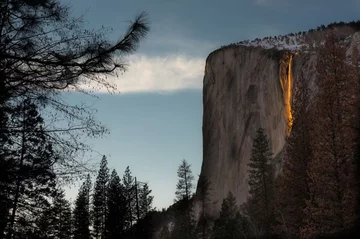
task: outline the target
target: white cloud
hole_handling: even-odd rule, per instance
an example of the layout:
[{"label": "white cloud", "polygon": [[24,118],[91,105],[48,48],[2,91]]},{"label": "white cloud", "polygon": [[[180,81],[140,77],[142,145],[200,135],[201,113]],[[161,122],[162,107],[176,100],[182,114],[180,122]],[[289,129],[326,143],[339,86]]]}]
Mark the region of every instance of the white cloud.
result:
[{"label": "white cloud", "polygon": [[[140,55],[135,55],[130,57],[127,61],[129,65],[128,70],[124,73],[119,75],[119,77],[108,77],[107,81],[116,85],[117,92],[126,93],[149,92],[170,92],[187,89],[201,89],[204,74],[205,62],[205,58],[174,55],[165,57]],[[95,87],[95,92],[107,92],[106,88],[86,84],[81,88],[88,89]]]},{"label": "white cloud", "polygon": [[[149,41],[144,43],[144,49],[148,49],[148,53],[138,53],[127,58],[125,61],[128,66],[127,71],[117,77],[107,77],[107,82],[116,86],[117,90],[114,92],[127,93],[151,92],[164,93],[169,93],[180,90],[191,89],[202,89],[206,57],[212,50],[216,49],[216,45],[205,40],[199,41],[185,36],[177,31],[186,32],[186,29],[181,29],[182,25],[174,27],[174,24],[164,24],[160,25],[162,30],[157,34],[151,35]],[[87,90],[94,92],[103,93],[108,92],[107,88],[92,84],[83,84],[81,88]],[[161,34],[164,27],[167,28],[166,35]]]}]

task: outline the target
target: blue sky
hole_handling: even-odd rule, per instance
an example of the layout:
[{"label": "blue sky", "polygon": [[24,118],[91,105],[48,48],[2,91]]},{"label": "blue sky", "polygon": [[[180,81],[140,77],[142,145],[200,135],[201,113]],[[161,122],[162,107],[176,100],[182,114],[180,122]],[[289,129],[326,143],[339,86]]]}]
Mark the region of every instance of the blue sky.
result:
[{"label": "blue sky", "polygon": [[[151,24],[151,31],[135,54],[124,59],[130,66],[129,70],[118,78],[109,79],[116,84],[121,94],[110,95],[100,89],[98,93],[99,99],[95,100],[86,96],[74,93],[68,98],[72,102],[87,101],[98,110],[97,119],[103,122],[111,131],[110,136],[90,141],[95,150],[108,156],[109,166],[122,174],[128,164],[134,174],[140,181],[148,181],[155,197],[154,204],[157,208],[167,207],[173,202],[177,179],[176,170],[182,159],[186,159],[191,164],[195,176],[200,173],[202,158],[202,82],[206,57],[212,51],[223,45],[248,39],[308,30],[322,24],[326,25],[331,22],[359,20],[360,8],[360,0],[234,0],[130,0],[126,1],[112,0],[61,0],[70,6],[72,16],[84,15],[85,27],[97,30],[103,26],[114,29],[109,36],[114,42],[121,37],[130,20],[139,12],[144,11],[148,13]],[[69,198],[75,199],[77,185],[68,190]]]}]

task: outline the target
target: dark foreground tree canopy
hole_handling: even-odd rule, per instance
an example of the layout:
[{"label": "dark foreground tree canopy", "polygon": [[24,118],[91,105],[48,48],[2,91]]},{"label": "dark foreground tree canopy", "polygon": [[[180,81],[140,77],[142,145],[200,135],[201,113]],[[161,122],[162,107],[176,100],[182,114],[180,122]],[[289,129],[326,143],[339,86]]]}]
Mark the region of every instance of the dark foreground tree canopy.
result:
[{"label": "dark foreground tree canopy", "polygon": [[106,133],[106,128],[96,121],[93,115],[93,111],[85,105],[69,105],[63,97],[62,92],[70,90],[83,92],[81,85],[95,86],[100,83],[110,91],[112,87],[106,79],[106,75],[114,75],[125,69],[125,65],[121,60],[124,55],[135,52],[139,43],[147,34],[149,27],[145,13],[141,13],[129,27],[119,41],[112,43],[106,38],[106,31],[102,30],[83,29],[82,18],[70,18],[69,9],[56,0],[31,1],[27,0],[0,1],[0,87],[1,123],[6,125],[1,127],[1,134],[14,133],[20,133],[21,129],[10,126],[9,118],[13,117],[17,105],[26,98],[45,110],[41,113],[49,120],[43,130],[53,141],[53,148],[61,156],[57,161],[58,166],[56,169],[58,176],[67,181],[83,172],[85,177],[89,165],[84,165],[79,156],[85,151],[92,149],[83,143],[82,137],[97,137]]},{"label": "dark foreground tree canopy", "polygon": [[[106,75],[116,75],[119,70],[125,70],[125,66],[121,59],[124,55],[132,53],[137,49],[139,43],[147,34],[149,27],[145,12],[138,15],[118,42],[112,43],[108,40],[104,31],[84,29],[81,18],[70,18],[69,9],[57,0],[9,0],[0,2],[0,176],[0,238],[51,238],[87,238],[91,236],[88,226],[91,224],[92,214],[96,215],[96,228],[103,230],[104,219],[99,216],[99,212],[104,210],[104,205],[99,205],[99,196],[95,201],[95,210],[91,207],[90,194],[90,179],[88,178],[82,187],[71,214],[70,206],[59,189],[60,184],[79,178],[84,178],[90,169],[79,156],[91,148],[82,142],[83,137],[97,137],[106,132],[105,128],[95,120],[90,109],[82,105],[69,105],[63,97],[63,91],[68,90],[83,92],[82,85],[99,84],[111,90],[111,86],[106,80]],[[97,191],[108,191],[100,181],[96,187]]]}]

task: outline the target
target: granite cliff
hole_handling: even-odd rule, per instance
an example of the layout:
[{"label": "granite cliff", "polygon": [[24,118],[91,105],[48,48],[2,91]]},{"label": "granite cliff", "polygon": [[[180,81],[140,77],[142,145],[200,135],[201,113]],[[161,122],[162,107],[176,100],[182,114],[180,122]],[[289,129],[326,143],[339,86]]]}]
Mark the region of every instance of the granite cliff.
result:
[{"label": "granite cliff", "polygon": [[[240,205],[246,201],[248,196],[248,166],[255,132],[260,127],[264,128],[269,138],[273,157],[272,163],[276,166],[277,174],[281,173],[282,155],[286,148],[286,137],[291,134],[292,107],[298,80],[302,77],[308,80],[312,98],[318,91],[316,84],[317,45],[323,45],[326,35],[333,30],[339,41],[346,49],[347,58],[350,64],[354,47],[360,51],[360,21],[348,23],[334,23],[304,32],[299,33],[238,42],[220,48],[211,53],[206,59],[205,72],[203,83],[203,158],[200,176],[205,176],[211,183],[210,200],[212,204],[209,213],[217,218],[223,200],[231,190]],[[161,212],[155,231],[155,238],[169,238],[182,225],[177,223],[177,214],[183,210],[178,202],[169,207],[166,211]],[[192,198],[195,220],[199,219],[201,208],[196,196]]]},{"label": "granite cliff", "polygon": [[[291,133],[291,109],[292,95],[297,80],[301,75],[310,80],[310,85],[316,93],[315,81],[316,77],[316,52],[313,47],[322,43],[323,37],[328,30],[335,30],[343,42],[348,51],[350,57],[352,47],[359,45],[360,34],[357,29],[346,26],[341,26],[330,29],[323,29],[309,39],[307,34],[300,38],[296,35],[289,38],[293,44],[272,46],[263,41],[253,42],[243,42],[223,47],[211,53],[206,60],[205,75],[203,81],[203,159],[201,175],[206,176],[212,183],[211,199],[214,203],[212,212],[216,215],[220,208],[222,200],[230,190],[236,197],[239,204],[245,202],[248,195],[248,165],[251,153],[252,143],[256,131],[259,127],[263,127],[269,137],[275,164],[279,173],[281,168],[281,153],[286,143],[286,136]],[[308,38],[300,44],[296,41]]]}]

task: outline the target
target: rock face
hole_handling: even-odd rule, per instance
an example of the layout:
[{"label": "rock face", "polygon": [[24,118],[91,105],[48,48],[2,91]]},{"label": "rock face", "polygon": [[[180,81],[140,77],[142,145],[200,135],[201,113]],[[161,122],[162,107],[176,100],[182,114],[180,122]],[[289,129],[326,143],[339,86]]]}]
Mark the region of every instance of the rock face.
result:
[{"label": "rock face", "polygon": [[290,79],[296,80],[302,72],[306,77],[315,77],[315,56],[310,54],[300,55],[294,55],[285,51],[277,50],[267,50],[259,47],[229,46],[211,53],[207,59],[203,87],[203,103],[204,107],[203,118],[203,160],[201,175],[205,176],[212,182],[212,189],[211,198],[214,203],[213,212],[216,215],[220,208],[223,199],[230,190],[236,197],[239,204],[245,202],[248,195],[248,165],[251,153],[252,143],[256,130],[260,127],[264,128],[270,140],[273,156],[279,155],[284,146],[288,128],[289,108],[292,100],[288,98],[291,93],[293,83]]},{"label": "rock face", "polygon": [[308,80],[312,96],[316,95],[317,90],[316,83],[316,46],[323,44],[326,36],[330,31],[334,31],[342,46],[346,48],[347,60],[351,62],[351,57],[354,47],[360,48],[360,26],[353,27],[345,25],[304,35],[290,37],[290,41],[304,45],[289,46],[284,50],[284,45],[278,46],[274,43],[268,44],[273,38],[255,43],[233,44],[219,49],[211,53],[206,60],[205,76],[203,82],[203,159],[201,175],[207,177],[212,183],[211,201],[214,202],[213,213],[217,217],[223,199],[230,190],[237,199],[239,205],[246,201],[248,194],[248,165],[251,154],[252,142],[256,131],[259,127],[263,127],[269,138],[275,164],[279,173],[281,168],[281,153],[284,148],[289,129],[291,114],[291,105],[294,100],[292,96],[296,87],[296,83],[300,77]]}]

